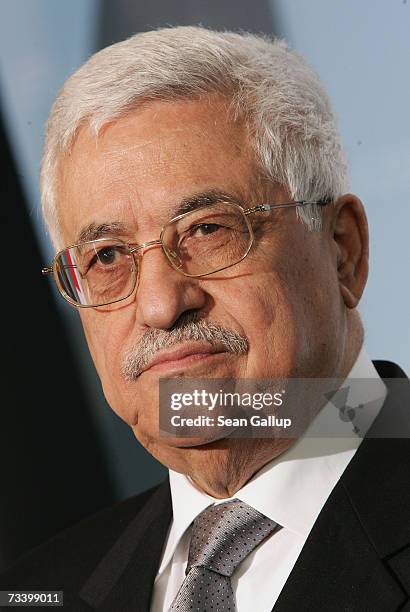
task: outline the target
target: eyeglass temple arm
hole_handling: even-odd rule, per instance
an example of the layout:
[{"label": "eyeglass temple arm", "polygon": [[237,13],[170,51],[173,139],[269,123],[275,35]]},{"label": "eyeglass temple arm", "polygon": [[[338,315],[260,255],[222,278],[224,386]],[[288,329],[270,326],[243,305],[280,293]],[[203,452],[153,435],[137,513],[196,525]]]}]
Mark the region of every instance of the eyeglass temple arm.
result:
[{"label": "eyeglass temple arm", "polygon": [[51,267],[43,267],[41,271],[42,275],[47,275],[52,273],[53,272],[53,268]]},{"label": "eyeglass temple arm", "polygon": [[316,205],[321,206],[325,206],[330,203],[331,200],[309,201],[302,201],[304,200],[290,203],[276,204],[261,204],[249,209],[244,211],[245,215],[251,214],[255,212],[268,212],[275,209],[284,208],[289,208],[299,206]]}]

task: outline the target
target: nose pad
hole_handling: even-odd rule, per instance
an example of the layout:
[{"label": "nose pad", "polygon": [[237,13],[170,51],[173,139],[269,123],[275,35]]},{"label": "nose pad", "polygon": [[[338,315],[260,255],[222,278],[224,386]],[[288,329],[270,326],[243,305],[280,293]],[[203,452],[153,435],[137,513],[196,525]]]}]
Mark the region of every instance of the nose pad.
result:
[{"label": "nose pad", "polygon": [[166,250],[170,260],[174,266],[178,268],[182,268],[182,262],[179,256],[176,252],[171,249],[167,248]]},{"label": "nose pad", "polygon": [[133,271],[135,275],[136,280],[135,281],[135,286],[133,292],[134,293],[138,291],[139,284],[140,278],[141,258],[140,257],[137,253],[133,253]]}]

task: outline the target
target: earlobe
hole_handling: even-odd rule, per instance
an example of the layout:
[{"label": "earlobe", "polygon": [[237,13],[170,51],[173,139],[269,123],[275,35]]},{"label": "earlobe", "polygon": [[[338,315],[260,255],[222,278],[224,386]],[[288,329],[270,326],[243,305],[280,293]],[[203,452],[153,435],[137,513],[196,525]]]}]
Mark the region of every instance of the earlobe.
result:
[{"label": "earlobe", "polygon": [[368,270],[368,229],[366,215],[361,201],[355,195],[347,194],[339,198],[335,204],[335,215],[333,229],[333,238],[336,244],[337,260],[337,271],[341,296],[347,308],[352,309],[358,305],[367,280]]},{"label": "earlobe", "polygon": [[340,256],[338,264],[338,273],[340,292],[346,307],[351,309],[356,307],[358,304],[360,296],[358,296],[350,290],[354,285],[355,268],[352,261],[348,259],[344,260]]},{"label": "earlobe", "polygon": [[359,298],[358,298],[354,295],[352,293],[347,286],[341,283],[339,285],[342,298],[344,302],[346,307],[350,309],[356,308],[359,302]]}]

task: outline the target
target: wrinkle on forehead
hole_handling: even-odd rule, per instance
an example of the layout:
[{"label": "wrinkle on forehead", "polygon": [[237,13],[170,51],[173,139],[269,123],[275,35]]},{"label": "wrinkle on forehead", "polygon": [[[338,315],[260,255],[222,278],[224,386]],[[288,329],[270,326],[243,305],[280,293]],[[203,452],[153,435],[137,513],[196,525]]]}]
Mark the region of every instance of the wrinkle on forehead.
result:
[{"label": "wrinkle on forehead", "polygon": [[[162,143],[162,135],[160,134],[156,135],[156,136],[144,139],[139,139],[138,143],[133,142],[128,144],[124,143],[119,145],[117,148],[113,148],[111,144],[109,150],[105,150],[104,143],[105,137],[101,135],[96,139],[97,144],[97,148],[101,148],[101,155],[107,159],[123,158],[122,157],[132,152],[140,156],[145,154],[147,149],[159,141]],[[175,127],[172,131],[176,140],[180,138],[181,134],[184,134],[184,130],[179,127]],[[169,139],[170,131],[167,134],[167,139]],[[198,130],[198,136],[200,136],[200,131]]]},{"label": "wrinkle on forehead", "polygon": [[218,188],[234,192],[250,186],[250,179],[256,175],[254,160],[244,123],[239,121],[232,125],[218,105],[212,107],[192,101],[169,103],[159,101],[109,123],[102,129],[98,138],[85,125],[78,134],[71,153],[64,156],[60,164],[60,182],[61,208],[67,207],[66,219],[68,223],[66,227],[72,235],[88,223],[126,218],[128,223],[142,213],[150,224],[154,223],[154,216],[165,218],[167,208],[182,197],[203,189]]},{"label": "wrinkle on forehead", "polygon": [[[143,150],[165,136],[167,141],[171,141],[170,135],[180,146],[181,136],[188,133],[190,138],[195,137],[202,142],[203,137],[213,133],[223,138],[224,134],[229,135],[229,139],[232,143],[237,154],[241,155],[244,151],[243,142],[248,132],[243,118],[233,116],[229,109],[229,101],[219,94],[210,94],[201,98],[175,100],[171,101],[161,100],[148,102],[108,123],[101,128],[98,138],[98,145],[103,147],[107,141],[109,146],[111,133],[114,129],[116,140],[121,139],[126,142],[130,125],[135,127],[136,122],[139,123],[138,143],[128,143],[110,151],[109,155],[121,155],[137,149]],[[144,124],[144,117],[148,112],[151,120]],[[184,117],[181,122],[180,111],[183,107]],[[155,135],[151,134],[153,124],[157,131]],[[213,143],[210,139],[208,143],[212,148]],[[187,122],[190,126],[187,133]],[[242,146],[238,145],[240,140]],[[194,122],[189,121],[194,118]]]},{"label": "wrinkle on forehead", "polygon": [[[124,158],[132,154],[136,159],[145,160],[147,166],[161,169],[171,161],[178,166],[192,160],[192,153],[195,153],[195,145],[203,145],[205,140],[209,152],[216,152],[223,147],[227,158],[249,157],[250,149],[247,139],[247,130],[243,121],[230,122],[226,115],[226,101],[218,96],[209,101],[187,100],[175,102],[157,101],[118,118],[103,126],[97,137],[86,124],[78,132],[70,153],[61,158],[61,167],[71,173],[76,170],[70,162],[75,154],[75,150],[79,148],[88,153],[87,164],[98,157],[103,163],[116,165],[116,160],[120,165]],[[182,104],[187,121],[182,126],[179,109]],[[150,113],[149,122],[145,119],[146,112]],[[229,149],[225,149],[226,140],[230,143]],[[209,112],[210,116],[206,117],[204,110]],[[156,130],[154,134],[152,128],[153,124]]]}]

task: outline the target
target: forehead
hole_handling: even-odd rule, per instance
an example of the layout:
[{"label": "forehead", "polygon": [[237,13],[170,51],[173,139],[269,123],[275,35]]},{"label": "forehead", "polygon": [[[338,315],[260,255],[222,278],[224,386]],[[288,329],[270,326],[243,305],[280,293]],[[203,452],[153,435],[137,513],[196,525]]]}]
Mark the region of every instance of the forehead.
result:
[{"label": "forehead", "polygon": [[199,193],[211,191],[223,191],[239,198],[247,197],[256,179],[255,164],[245,125],[242,121],[234,122],[229,119],[225,100],[218,97],[203,100],[168,102],[151,102],[105,126],[96,138],[87,126],[80,130],[71,151],[60,160],[57,181],[57,198],[62,235],[66,244],[75,242],[83,229],[92,224],[122,223],[133,233],[142,228],[164,223],[181,202]]}]

